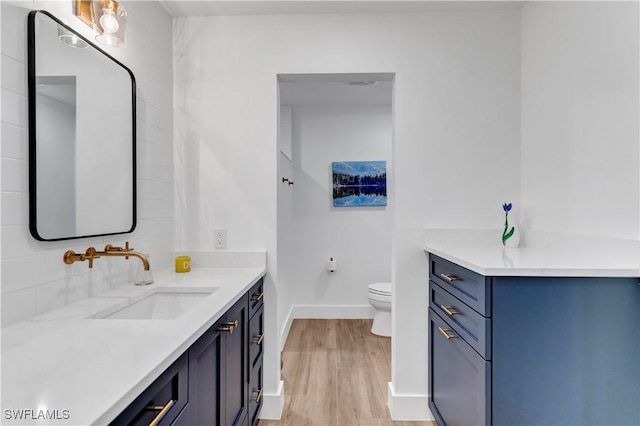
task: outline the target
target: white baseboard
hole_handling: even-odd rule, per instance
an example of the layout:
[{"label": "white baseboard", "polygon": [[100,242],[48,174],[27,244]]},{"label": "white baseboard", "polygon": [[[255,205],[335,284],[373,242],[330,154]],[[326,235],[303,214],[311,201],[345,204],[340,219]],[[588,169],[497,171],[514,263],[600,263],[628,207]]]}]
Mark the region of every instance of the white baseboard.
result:
[{"label": "white baseboard", "polygon": [[373,306],[368,305],[294,305],[292,308],[292,319],[366,319],[373,318],[374,314]]},{"label": "white baseboard", "polygon": [[388,404],[392,420],[401,421],[433,421],[435,420],[428,406],[428,395],[414,394],[396,394],[393,383],[389,381],[388,386]]},{"label": "white baseboard", "polygon": [[263,403],[258,417],[261,419],[277,420],[281,419],[282,414],[285,402],[284,387],[284,383],[281,379],[278,386],[277,393],[263,393],[262,397],[263,399]]},{"label": "white baseboard", "polygon": [[281,346],[279,350],[283,350],[293,321],[295,319],[370,319],[374,317],[374,310],[372,306],[368,305],[294,305],[291,308],[281,330],[280,342]]},{"label": "white baseboard", "polygon": [[282,351],[283,350],[290,331],[293,320],[293,312],[294,308],[293,305],[290,309],[286,319],[285,320],[282,328],[280,334],[280,351]]}]

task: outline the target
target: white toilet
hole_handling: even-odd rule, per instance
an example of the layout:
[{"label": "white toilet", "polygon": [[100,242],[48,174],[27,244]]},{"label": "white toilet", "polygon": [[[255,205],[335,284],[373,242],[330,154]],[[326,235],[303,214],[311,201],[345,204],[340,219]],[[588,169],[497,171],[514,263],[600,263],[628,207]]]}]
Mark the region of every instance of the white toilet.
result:
[{"label": "white toilet", "polygon": [[369,303],[374,307],[374,320],[372,325],[371,332],[376,335],[390,337],[391,335],[391,317],[392,295],[392,286],[390,282],[384,282],[380,283],[375,283],[368,285],[368,297]]}]

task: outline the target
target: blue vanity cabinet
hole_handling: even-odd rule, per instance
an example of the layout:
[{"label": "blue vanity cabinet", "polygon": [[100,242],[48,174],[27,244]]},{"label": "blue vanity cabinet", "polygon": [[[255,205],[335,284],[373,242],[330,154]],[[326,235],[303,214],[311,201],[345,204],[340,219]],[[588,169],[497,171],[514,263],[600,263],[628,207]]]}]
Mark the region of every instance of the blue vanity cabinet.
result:
[{"label": "blue vanity cabinet", "polygon": [[550,425],[565,425],[640,424],[640,287],[638,278],[562,277],[484,277],[430,253],[429,350],[430,355],[429,406],[439,424]]},{"label": "blue vanity cabinet", "polygon": [[[148,425],[157,416],[163,420],[157,425],[186,426],[241,426],[255,425],[262,402],[262,348],[264,332],[262,288],[264,279],[260,280],[236,302],[168,369],[113,421],[110,425]],[[163,413],[159,412],[169,402],[169,408]]]}]

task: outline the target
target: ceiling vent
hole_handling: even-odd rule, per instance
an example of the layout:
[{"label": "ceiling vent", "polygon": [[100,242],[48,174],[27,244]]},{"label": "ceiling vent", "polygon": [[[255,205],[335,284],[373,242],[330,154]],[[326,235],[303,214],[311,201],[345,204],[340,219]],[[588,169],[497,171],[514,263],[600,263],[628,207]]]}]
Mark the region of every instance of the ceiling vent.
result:
[{"label": "ceiling vent", "polygon": [[347,84],[350,86],[367,86],[379,84],[378,83],[377,81],[368,81],[364,80],[366,81],[349,81]]}]

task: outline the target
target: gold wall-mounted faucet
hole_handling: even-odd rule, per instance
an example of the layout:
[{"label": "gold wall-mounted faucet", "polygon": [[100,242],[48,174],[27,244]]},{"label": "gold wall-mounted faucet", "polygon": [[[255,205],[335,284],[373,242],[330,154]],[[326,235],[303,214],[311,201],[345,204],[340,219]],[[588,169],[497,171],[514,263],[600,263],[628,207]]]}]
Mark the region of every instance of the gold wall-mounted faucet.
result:
[{"label": "gold wall-mounted faucet", "polygon": [[64,264],[71,264],[77,261],[82,261],[89,260],[89,268],[93,268],[93,260],[101,257],[118,256],[125,257],[127,260],[130,256],[139,258],[142,262],[144,271],[150,271],[150,265],[146,256],[141,253],[134,251],[134,249],[129,247],[129,242],[126,242],[124,248],[120,247],[116,247],[109,244],[105,246],[104,251],[98,251],[93,247],[88,248],[85,253],[77,253],[70,250],[66,252],[63,257]]}]

